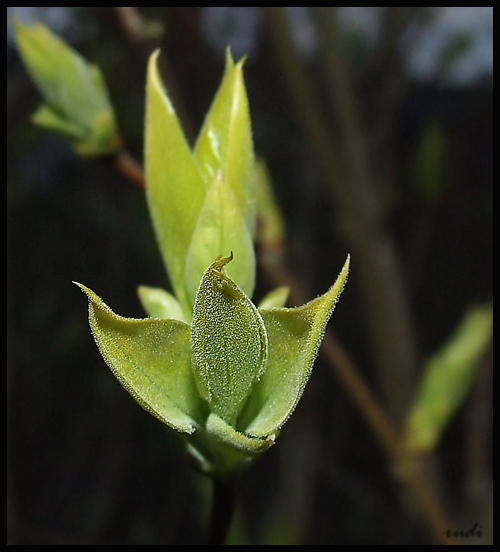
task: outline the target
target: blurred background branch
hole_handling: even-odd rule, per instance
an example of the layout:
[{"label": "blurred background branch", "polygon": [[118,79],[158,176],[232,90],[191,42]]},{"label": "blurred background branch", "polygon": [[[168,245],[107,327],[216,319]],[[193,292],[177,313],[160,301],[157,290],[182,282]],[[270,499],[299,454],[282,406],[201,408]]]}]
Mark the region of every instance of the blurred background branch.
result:
[{"label": "blurred background branch", "polygon": [[341,55],[341,44],[333,8],[315,8],[321,57],[324,67],[332,109],[337,122],[335,144],[321,114],[322,109],[294,46],[291,31],[283,8],[265,8],[270,31],[294,106],[294,113],[298,116],[312,150],[316,155],[331,188],[340,225],[359,267],[359,276],[365,301],[365,311],[378,369],[379,379],[386,404],[395,420],[400,421],[409,402],[415,378],[416,365],[414,335],[408,305],[394,243],[386,231],[382,215],[382,203],[374,181],[375,173],[369,166],[370,153],[352,86]]}]

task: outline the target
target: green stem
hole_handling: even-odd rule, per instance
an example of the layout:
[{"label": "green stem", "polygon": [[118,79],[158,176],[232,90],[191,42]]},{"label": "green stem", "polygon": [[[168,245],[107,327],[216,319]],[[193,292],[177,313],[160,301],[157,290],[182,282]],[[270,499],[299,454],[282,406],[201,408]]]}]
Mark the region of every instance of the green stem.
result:
[{"label": "green stem", "polygon": [[228,533],[234,513],[236,501],[236,488],[234,482],[221,481],[217,479],[213,479],[213,492],[212,507],[207,545],[224,545],[227,538]]}]

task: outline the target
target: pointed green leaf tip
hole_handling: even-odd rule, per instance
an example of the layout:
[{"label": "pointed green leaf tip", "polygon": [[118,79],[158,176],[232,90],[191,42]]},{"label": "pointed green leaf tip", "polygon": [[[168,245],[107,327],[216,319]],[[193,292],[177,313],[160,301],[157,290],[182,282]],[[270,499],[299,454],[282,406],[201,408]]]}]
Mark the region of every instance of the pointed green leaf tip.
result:
[{"label": "pointed green leaf tip", "polygon": [[[160,52],[156,51],[150,58],[148,66],[146,97],[145,165],[146,181],[146,195],[156,237],[176,296],[185,313],[191,315],[192,305],[188,297],[184,279],[185,273],[186,258],[201,209],[205,200],[205,186],[186,140],[173,106],[164,90],[158,68],[158,57]],[[213,257],[206,263],[205,268],[213,261]]]},{"label": "pointed green leaf tip", "polygon": [[248,104],[242,73],[242,61],[235,64],[228,52],[224,77],[203,125],[193,152],[189,147],[174,109],[162,84],[159,72],[157,51],[149,59],[147,83],[145,152],[146,188],[149,209],[159,246],[177,298],[186,315],[190,319],[199,283],[204,272],[216,256],[226,254],[230,250],[235,251],[235,260],[228,269],[228,275],[249,297],[253,293],[255,278],[255,258],[252,239],[254,232],[256,211],[255,188],[256,184],[253,145]]},{"label": "pointed green leaf tip", "polygon": [[[256,211],[256,166],[248,101],[243,76],[244,58],[235,64],[228,47],[226,51],[226,65],[223,79],[208,113],[195,145],[194,155],[207,188],[209,187],[219,171],[230,189],[243,216],[244,222],[251,237],[254,235]],[[240,255],[235,250],[235,259]]]},{"label": "pointed green leaf tip", "polygon": [[259,311],[241,289],[226,275],[224,267],[233,259],[233,254],[225,258],[219,257],[205,272],[201,281],[194,306],[191,338],[194,372],[200,394],[209,402],[211,411],[219,416],[230,425],[234,424],[246,400],[255,381],[259,378],[266,366],[268,347],[266,330]]},{"label": "pointed green leaf tip", "polygon": [[269,343],[269,353],[266,371],[254,387],[243,412],[238,421],[238,425],[245,434],[259,437],[263,437],[275,433],[287,420],[294,410],[303,392],[312,370],[327,324],[346,283],[350,261],[349,255],[336,281],[327,293],[300,307],[292,308],[273,308],[260,310],[265,326]]},{"label": "pointed green leaf tip", "polygon": [[13,22],[17,44],[21,56],[33,80],[45,101],[32,118],[36,124],[65,135],[70,138],[76,151],[81,155],[92,156],[111,155],[120,148],[120,140],[114,114],[103,77],[98,67],[91,64],[43,25],[39,23],[29,26],[14,18]]},{"label": "pointed green leaf tip", "polygon": [[188,325],[177,320],[137,319],[124,318],[115,314],[93,291],[79,283],[75,282],[89,298],[89,319],[94,338],[103,357],[113,373],[122,385],[135,399],[141,406],[164,423],[182,433],[193,433],[197,425],[195,419],[199,417],[199,402],[191,368],[191,356],[189,338],[190,330]]},{"label": "pointed green leaf tip", "polygon": [[223,252],[235,249],[234,261],[227,268],[228,276],[239,285],[247,296],[251,296],[254,287],[255,271],[255,258],[252,240],[231,190],[219,173],[214,180],[208,192],[194,232],[186,261],[186,281],[189,298],[194,302],[199,287],[200,279],[207,267],[207,256],[212,260]]}]

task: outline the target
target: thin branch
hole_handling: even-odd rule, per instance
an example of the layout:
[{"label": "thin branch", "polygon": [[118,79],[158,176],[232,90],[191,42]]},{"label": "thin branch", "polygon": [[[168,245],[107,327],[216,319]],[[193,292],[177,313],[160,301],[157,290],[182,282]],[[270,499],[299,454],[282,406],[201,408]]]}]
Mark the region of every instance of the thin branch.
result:
[{"label": "thin branch", "polygon": [[330,83],[331,102],[334,106],[340,129],[342,151],[333,140],[308,75],[298,55],[287,17],[282,7],[265,8],[266,20],[294,108],[294,112],[315,155],[319,166],[329,183],[341,228],[349,244],[364,296],[365,312],[380,381],[386,403],[394,419],[401,423],[412,394],[416,365],[414,336],[409,307],[394,243],[384,227],[380,198],[369,167],[369,158],[358,111],[339,51],[338,38],[330,10],[318,12],[318,19],[322,20],[320,36],[329,43],[320,48],[326,57],[324,61]]},{"label": "thin branch", "polygon": [[212,508],[207,541],[206,545],[224,545],[226,541],[229,530],[234,514],[236,502],[236,488],[234,482],[221,481],[217,479],[213,479],[213,489]]},{"label": "thin branch", "polygon": [[141,190],[145,190],[145,179],[143,169],[131,155],[126,151],[122,149],[110,159],[111,160],[116,170],[121,173],[130,181]]},{"label": "thin branch", "polygon": [[[420,462],[405,453],[401,438],[384,409],[365,381],[355,362],[345,349],[333,330],[328,326],[319,352],[328,362],[329,367],[357,408],[361,416],[390,460],[394,474],[400,484],[409,489],[419,504],[422,518],[426,520],[435,539],[439,544],[450,545],[456,544],[445,536],[445,530],[450,527],[445,513],[442,509],[431,487],[429,480],[421,470]],[[300,285],[286,265],[283,247],[275,243],[272,248],[267,248],[263,244],[260,257],[262,266],[268,279],[274,286],[285,285],[290,288],[290,299],[293,304],[304,304],[307,298]]]},{"label": "thin branch", "polygon": [[[380,378],[386,400],[397,426],[401,425],[412,393],[417,362],[408,300],[393,240],[384,229],[382,204],[369,165],[369,154],[358,111],[340,53],[339,39],[333,12],[328,8],[318,8],[318,28],[323,43],[321,49],[330,82],[331,99],[341,131],[342,155],[331,137],[307,74],[295,49],[294,41],[283,8],[265,8],[267,23],[298,119],[324,173],[330,183],[333,197],[341,223],[341,227],[352,248],[365,297],[366,310]],[[327,337],[323,347],[335,362],[331,364],[339,378],[391,460],[395,474],[402,485],[409,490],[420,506],[421,513],[438,542],[442,544],[454,544],[443,533],[449,526],[435,493],[419,461],[405,452],[402,438],[345,354]]]}]

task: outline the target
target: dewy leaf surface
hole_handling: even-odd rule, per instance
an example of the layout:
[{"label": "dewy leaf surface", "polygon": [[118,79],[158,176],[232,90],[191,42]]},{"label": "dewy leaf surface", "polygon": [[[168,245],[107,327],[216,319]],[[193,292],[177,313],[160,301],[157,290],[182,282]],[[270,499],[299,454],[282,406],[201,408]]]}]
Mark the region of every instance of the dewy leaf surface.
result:
[{"label": "dewy leaf surface", "polygon": [[267,356],[267,337],[262,319],[257,309],[246,295],[224,272],[224,265],[228,263],[232,257],[217,259],[206,271],[202,278],[194,306],[191,339],[194,374],[201,394],[210,403],[211,411],[230,425],[234,423],[246,400],[254,382],[261,374],[265,367]]},{"label": "dewy leaf surface", "polygon": [[245,434],[262,437],[272,434],[284,424],[295,408],[302,394],[309,377],[323,337],[326,326],[346,282],[349,266],[349,257],[334,285],[322,296],[300,307],[265,309],[260,311],[266,328],[269,342],[269,354],[266,372],[253,388],[249,401],[237,425]]},{"label": "dewy leaf surface", "polygon": [[250,116],[247,96],[243,78],[243,59],[235,64],[228,49],[226,56],[226,67],[223,80],[205,120],[194,149],[194,155],[206,186],[210,186],[219,171],[231,190],[240,209],[251,237],[253,238],[256,212],[256,182],[255,163]]},{"label": "dewy leaf surface", "polygon": [[81,284],[77,284],[89,297],[89,317],[94,338],[104,359],[118,380],[140,405],[164,423],[181,432],[193,433],[197,425],[195,421],[199,416],[199,400],[191,369],[191,357],[189,337],[190,330],[187,324],[174,320],[142,319],[123,318],[117,315],[93,292]]},{"label": "dewy leaf surface", "polygon": [[159,246],[176,295],[185,313],[191,313],[192,305],[187,294],[184,278],[186,257],[201,209],[205,201],[206,187],[201,177],[172,105],[164,91],[157,65],[158,51],[151,56],[148,66],[146,112],[145,159],[147,200]]},{"label": "dewy leaf surface", "polygon": [[214,180],[208,193],[195,230],[193,234],[186,262],[186,281],[190,302],[194,302],[201,279],[207,267],[212,263],[213,259],[229,251],[234,251],[234,260],[227,267],[227,274],[250,298],[253,292],[255,276],[255,259],[253,243],[243,219],[239,208],[230,189],[219,173]]}]

